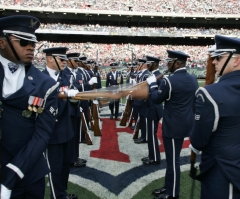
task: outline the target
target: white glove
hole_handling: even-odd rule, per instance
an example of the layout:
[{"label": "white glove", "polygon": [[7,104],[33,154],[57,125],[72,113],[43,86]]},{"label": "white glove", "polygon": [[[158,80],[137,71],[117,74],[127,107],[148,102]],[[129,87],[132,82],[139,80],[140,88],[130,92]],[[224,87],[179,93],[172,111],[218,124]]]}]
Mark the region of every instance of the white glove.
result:
[{"label": "white glove", "polygon": [[2,183],[1,186],[1,197],[0,198],[3,199],[10,199],[12,191],[12,190],[7,189]]},{"label": "white glove", "polygon": [[154,75],[150,76],[150,77],[146,79],[149,85],[152,83],[156,82],[156,78],[155,75]]},{"label": "white glove", "polygon": [[93,77],[89,80],[89,84],[92,85],[95,83],[98,83],[97,78],[98,77]]},{"label": "white glove", "polygon": [[71,89],[67,91],[68,98],[69,97],[75,97],[78,92],[79,94],[79,91],[74,89]]},{"label": "white glove", "polygon": [[99,104],[98,101],[99,100],[93,100],[93,104]]},{"label": "white glove", "polygon": [[189,147],[194,153],[199,154],[200,154],[200,151],[196,149],[190,144]]},{"label": "white glove", "polygon": [[131,78],[130,77],[129,83],[135,85],[137,84],[136,80]]}]

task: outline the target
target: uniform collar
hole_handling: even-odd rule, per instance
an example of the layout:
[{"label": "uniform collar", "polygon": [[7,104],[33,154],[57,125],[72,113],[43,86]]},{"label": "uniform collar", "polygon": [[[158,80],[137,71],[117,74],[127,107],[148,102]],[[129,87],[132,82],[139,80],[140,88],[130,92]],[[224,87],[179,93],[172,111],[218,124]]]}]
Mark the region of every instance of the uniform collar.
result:
[{"label": "uniform collar", "polygon": [[[57,73],[58,71],[52,69],[47,66],[46,65],[46,69],[51,77],[57,81],[59,74],[58,72],[58,75],[55,75],[56,71]],[[60,71],[59,70],[59,72],[60,72]]]},{"label": "uniform collar", "polygon": [[[4,68],[8,67],[8,63],[13,62],[5,58],[0,55],[0,61],[2,64]],[[24,65],[23,64],[19,64],[18,63],[19,67],[24,67]],[[16,64],[17,64],[17,63],[16,62]]]},{"label": "uniform collar", "polygon": [[186,70],[186,67],[181,67],[183,68],[180,68],[174,71],[174,73],[178,71],[185,70]]},{"label": "uniform collar", "polygon": [[155,70],[153,70],[152,73],[153,75],[157,70],[159,72],[159,69],[157,69]]},{"label": "uniform collar", "polygon": [[224,75],[220,77],[219,81],[218,82],[224,81],[226,79],[230,78],[234,76],[240,76],[240,70],[236,70],[236,71],[231,72]]}]

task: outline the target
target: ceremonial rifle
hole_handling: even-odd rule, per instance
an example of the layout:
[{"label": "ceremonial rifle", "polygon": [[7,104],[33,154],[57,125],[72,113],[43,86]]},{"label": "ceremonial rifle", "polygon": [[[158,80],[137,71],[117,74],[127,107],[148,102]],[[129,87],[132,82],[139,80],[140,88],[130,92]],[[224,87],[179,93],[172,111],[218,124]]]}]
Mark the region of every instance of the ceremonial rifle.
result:
[{"label": "ceremonial rifle", "polygon": [[[147,81],[142,81],[144,82],[138,83],[135,85],[121,85],[123,86],[118,85],[105,88],[98,89],[90,91],[81,92],[77,93],[74,97],[71,97],[71,99],[78,100],[85,100],[94,99],[107,100],[111,99],[115,100],[119,99],[128,95],[131,95],[132,100],[133,99],[142,99],[146,100],[148,98],[149,92],[149,87]],[[58,98],[63,99],[67,99],[68,97],[64,92],[60,92],[58,96]],[[156,79],[159,79],[163,77],[163,74],[157,76]]]},{"label": "ceremonial rifle", "polygon": [[[94,124],[93,126],[94,136],[100,136],[102,135],[101,132],[99,124],[100,122],[98,108],[98,104],[93,103],[93,116]],[[95,66],[93,71],[94,73],[94,75],[97,79],[98,75],[98,51],[97,49],[96,60]],[[97,88],[97,84],[94,84],[93,87],[94,90],[98,89]]]},{"label": "ceremonial rifle", "polygon": [[91,108],[89,105],[88,110],[88,119],[90,122],[90,124],[92,131],[94,128],[93,118]]},{"label": "ceremonial rifle", "polygon": [[89,133],[89,128],[88,130],[86,119],[84,113],[83,114],[82,110],[80,110],[81,122],[83,131],[85,132],[86,137],[86,141],[88,145],[92,145],[92,141],[91,137]]},{"label": "ceremonial rifle", "polygon": [[206,75],[205,82],[205,86],[211,84],[213,84],[215,80],[215,73],[216,75],[215,65],[211,62],[213,62],[214,58],[213,59],[209,53],[207,63]]},{"label": "ceremonial rifle", "polygon": [[122,114],[121,120],[119,125],[122,126],[126,126],[127,119],[129,116],[129,115],[131,108],[130,100],[126,99],[126,101],[124,111]]},{"label": "ceremonial rifle", "polygon": [[139,131],[141,122],[140,117],[139,115],[137,122],[137,125],[136,123],[135,128],[133,134],[133,139],[138,139]]}]

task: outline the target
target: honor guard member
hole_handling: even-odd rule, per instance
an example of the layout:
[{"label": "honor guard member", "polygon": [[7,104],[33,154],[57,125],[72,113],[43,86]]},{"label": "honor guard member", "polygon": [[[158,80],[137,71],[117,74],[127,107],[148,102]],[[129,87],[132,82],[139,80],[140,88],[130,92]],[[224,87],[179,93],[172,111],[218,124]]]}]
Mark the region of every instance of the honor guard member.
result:
[{"label": "honor guard member", "polygon": [[154,190],[153,193],[156,199],[170,199],[179,197],[180,187],[180,162],[179,160],[183,142],[185,137],[188,137],[193,125],[194,117],[194,95],[198,87],[197,79],[186,71],[186,62],[189,55],[179,51],[173,51],[167,50],[168,56],[167,60],[168,64],[168,71],[174,74],[168,77],[164,76],[159,89],[156,81],[156,77],[152,76],[147,79],[147,81],[150,86],[151,98],[154,103],[160,103],[164,102],[164,110],[162,126],[162,134],[165,151],[166,155],[166,159],[167,165],[165,177],[165,184],[162,188]]},{"label": "honor guard member", "polygon": [[128,63],[127,66],[126,79],[126,83],[129,83],[130,77],[131,67],[131,63]]},{"label": "honor guard member", "polygon": [[[139,112],[141,105],[139,104],[142,104],[143,100],[132,100],[132,103],[133,115],[135,122],[135,124],[133,126],[129,127],[133,130],[135,129],[138,122]],[[146,60],[142,59],[138,59],[138,62],[135,62],[136,69],[135,72],[135,79],[133,79],[132,78],[131,83],[134,85],[140,82],[140,76],[142,72],[142,70],[141,69],[144,64],[145,62],[146,64]],[[135,67],[134,68],[135,70]]]},{"label": "honor guard member", "polygon": [[52,110],[57,110],[57,90],[58,84],[52,79],[35,68],[32,62],[34,55],[34,51],[37,40],[35,34],[35,30],[39,27],[40,23],[38,19],[31,16],[21,15],[5,17],[0,19],[0,104],[2,124],[1,127],[2,136],[1,159],[1,171],[2,175],[1,184],[1,199],[16,198],[31,198],[40,199],[44,198],[45,188],[45,177],[50,171],[48,167],[46,158],[43,154],[46,150],[49,141],[51,136],[55,121],[56,115],[52,113]]},{"label": "honor guard member", "polygon": [[[144,100],[134,100],[133,103],[134,111],[135,109],[138,115],[134,116],[134,118],[139,118],[140,123],[141,135],[139,139],[134,140],[134,142],[138,144],[143,143],[147,143],[148,139],[148,136],[146,132],[147,132],[146,127],[146,117],[145,117],[141,114],[140,114],[142,107],[144,103]],[[150,73],[147,68],[147,63],[146,65],[147,60],[143,59],[140,59],[138,60],[141,65],[140,72],[142,72],[138,75],[137,79],[137,83],[140,83],[146,80],[150,75]],[[136,129],[136,124],[135,127]]]},{"label": "honor guard member", "polygon": [[[89,71],[85,70],[87,61],[87,57],[83,56],[80,56],[79,59],[80,60],[78,66],[79,66],[78,69],[77,73],[81,74],[82,76],[82,81],[83,91],[87,91],[92,90],[92,85],[97,83],[97,81],[96,77],[91,77],[88,72]],[[89,102],[87,100],[83,100],[82,102],[81,100],[81,107],[83,112],[89,129],[90,129],[88,113],[89,106]],[[85,143],[86,143],[85,132],[82,130],[80,134],[80,142]]]},{"label": "honor guard member", "polygon": [[200,166],[200,174],[195,178],[201,181],[201,199],[211,198],[232,199],[240,198],[240,181],[239,177],[240,173],[240,133],[239,135],[240,127],[239,118],[240,108],[239,104],[240,98],[240,39],[218,35],[215,36],[216,49],[212,55],[217,75],[221,77],[218,82],[198,89],[196,93],[196,103],[195,120],[192,132],[190,136],[191,147],[195,152],[202,151]]},{"label": "honor guard member", "polygon": [[[146,118],[146,124],[148,143],[148,149],[149,153],[147,157],[141,159],[143,163],[147,165],[156,164],[160,164],[161,160],[157,135],[158,126],[159,122],[162,117],[163,113],[163,107],[161,102],[155,104],[151,98],[151,93],[149,93],[149,96],[147,100],[143,103],[140,114],[144,117]],[[147,65],[148,69],[152,74],[152,76],[156,78],[157,77],[161,75],[160,71],[159,70],[159,63],[161,60],[155,57],[147,56],[146,55],[147,61]],[[159,85],[160,87],[161,80],[162,79],[158,79],[155,86],[158,88]]]},{"label": "honor guard member", "polygon": [[[51,198],[63,199],[70,198],[77,198],[75,195],[67,194],[66,190],[67,190],[68,179],[70,170],[71,156],[69,155],[71,149],[70,145],[74,135],[70,113],[71,106],[78,107],[78,102],[70,102],[70,100],[58,99],[58,108],[50,111],[54,114],[58,115],[56,121],[53,131],[51,139],[49,143],[46,155],[49,161],[51,172],[49,177],[51,192]],[[60,84],[58,89],[59,93],[66,93],[70,98],[72,93],[76,94],[78,91],[69,89],[70,85],[70,80],[71,76],[64,71],[64,67],[67,63],[67,59],[66,52],[69,49],[65,47],[58,47],[54,48],[44,49],[43,51],[46,55],[46,69],[42,72],[53,78],[57,82]]]},{"label": "honor guard member", "polygon": [[[71,107],[70,108],[70,112],[72,123],[74,134],[71,145],[72,150],[70,150],[70,154],[68,154],[72,157],[71,161],[71,165],[75,167],[82,167],[86,166],[86,162],[88,162],[84,159],[80,159],[79,157],[79,153],[80,127],[80,120],[81,122],[79,108]],[[78,65],[80,53],[68,53],[67,56],[68,60],[67,62],[67,66],[64,70],[66,74],[70,76],[70,84],[69,89],[74,89],[80,92],[84,90],[82,86],[82,75],[75,72],[78,67]]]},{"label": "honor guard member", "polygon": [[87,70],[90,76],[93,77],[94,76],[93,67],[94,61],[92,60],[88,60],[87,63]]},{"label": "honor guard member", "polygon": [[94,76],[98,77],[97,78],[98,83],[97,84],[97,89],[98,89],[102,88],[101,81],[100,67],[98,63],[94,62],[93,67]]},{"label": "honor guard member", "polygon": [[[106,87],[110,87],[110,86],[123,84],[123,78],[120,71],[116,71],[116,66],[119,65],[115,62],[111,62],[113,63],[110,63],[111,69],[111,73],[110,71],[107,75],[106,83]],[[109,108],[111,112],[110,120],[111,118],[112,120],[114,115],[115,116],[115,120],[119,119],[118,118],[119,108],[119,101],[121,100],[114,100],[109,103]],[[114,109],[115,107],[115,111],[114,113]]]},{"label": "honor guard member", "polygon": [[96,89],[102,88],[101,85],[101,80],[99,70],[97,64],[94,60],[88,60],[87,63],[89,69],[88,72],[91,77],[96,77],[98,82],[97,85]]}]

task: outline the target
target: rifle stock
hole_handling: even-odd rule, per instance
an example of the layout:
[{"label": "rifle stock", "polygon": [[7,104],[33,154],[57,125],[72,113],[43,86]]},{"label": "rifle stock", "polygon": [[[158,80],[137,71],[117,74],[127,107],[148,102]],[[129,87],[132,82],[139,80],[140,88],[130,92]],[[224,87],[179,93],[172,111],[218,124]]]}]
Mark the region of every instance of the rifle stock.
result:
[{"label": "rifle stock", "polygon": [[83,112],[80,112],[81,120],[82,124],[82,128],[85,133],[86,137],[86,141],[88,145],[92,145],[93,144],[92,141],[90,134],[89,134],[87,126],[85,117]]},{"label": "rifle stock", "polygon": [[131,114],[130,114],[128,127],[131,127],[133,122],[133,107],[131,110]]},{"label": "rifle stock", "polygon": [[215,65],[212,63],[214,59],[213,57],[212,59],[209,53],[207,63],[206,76],[205,81],[205,85],[213,84],[215,80],[215,76],[216,72],[215,69]]},{"label": "rifle stock", "polygon": [[90,123],[91,128],[93,131],[94,127],[93,122],[93,118],[90,106],[88,109],[88,119]]},{"label": "rifle stock", "polygon": [[125,109],[123,115],[123,117],[122,117],[119,125],[122,126],[126,126],[127,121],[130,111],[131,107],[130,103],[130,99],[127,99],[126,106],[125,104]]},{"label": "rifle stock", "polygon": [[133,133],[134,135],[133,134],[133,139],[138,139],[139,131],[141,124],[140,116],[139,116],[137,121],[137,125],[136,123],[134,131]]},{"label": "rifle stock", "polygon": [[94,136],[100,136],[102,135],[99,125],[99,120],[98,111],[97,104],[94,104],[93,102],[93,113],[94,127]]}]

